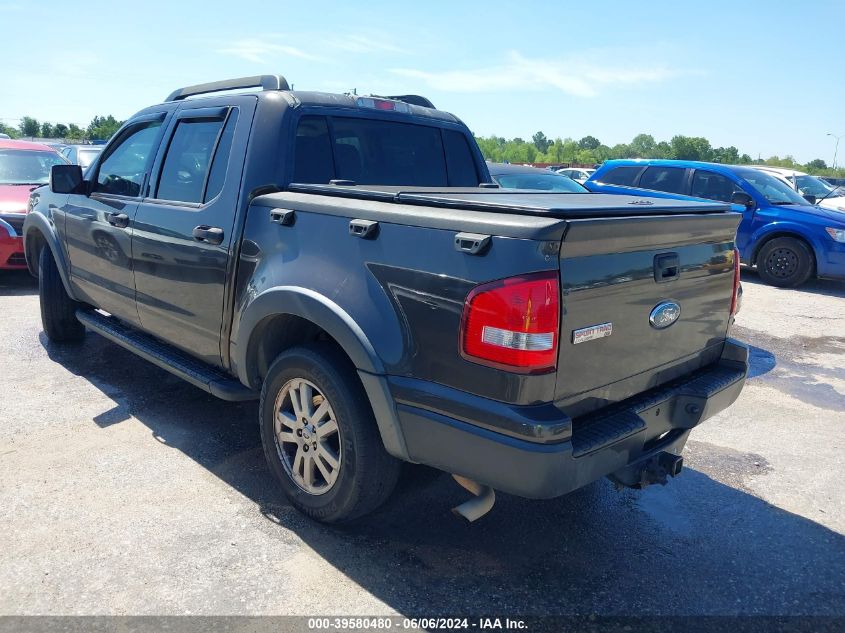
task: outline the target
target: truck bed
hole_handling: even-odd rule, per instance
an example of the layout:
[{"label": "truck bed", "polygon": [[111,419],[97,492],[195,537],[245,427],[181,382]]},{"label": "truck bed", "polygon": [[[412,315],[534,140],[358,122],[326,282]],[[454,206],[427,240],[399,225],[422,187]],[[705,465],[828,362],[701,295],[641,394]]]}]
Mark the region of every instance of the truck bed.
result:
[{"label": "truck bed", "polygon": [[621,195],[610,195],[587,192],[583,193],[564,193],[529,190],[505,190],[493,188],[431,188],[421,187],[291,184],[287,189],[296,192],[409,205],[550,217],[562,219],[589,219],[605,217],[621,217],[661,215],[726,213],[731,211],[730,205],[723,203]]}]

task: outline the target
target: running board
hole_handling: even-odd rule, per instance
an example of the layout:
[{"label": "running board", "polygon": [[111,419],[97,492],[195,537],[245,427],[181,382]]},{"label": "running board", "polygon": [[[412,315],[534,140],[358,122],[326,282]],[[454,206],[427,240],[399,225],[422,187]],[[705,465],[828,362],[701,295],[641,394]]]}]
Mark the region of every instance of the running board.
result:
[{"label": "running board", "polygon": [[258,399],[258,394],[244,386],[239,381],[217,368],[200,361],[169,345],[123,324],[117,319],[92,310],[77,310],[76,318],[88,328],[115,343],[207,392],[219,398],[229,401],[241,401]]}]

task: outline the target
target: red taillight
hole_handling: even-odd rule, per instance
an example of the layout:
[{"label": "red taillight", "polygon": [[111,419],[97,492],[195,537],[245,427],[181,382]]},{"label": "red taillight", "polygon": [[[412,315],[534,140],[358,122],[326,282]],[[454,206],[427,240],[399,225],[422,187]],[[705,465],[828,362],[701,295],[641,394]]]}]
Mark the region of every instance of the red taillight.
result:
[{"label": "red taillight", "polygon": [[356,100],[356,104],[360,107],[386,111],[393,111],[407,113],[409,112],[409,107],[407,103],[388,99],[369,97],[358,97]]},{"label": "red taillight", "polygon": [[463,309],[461,336],[461,354],[469,360],[523,373],[539,373],[556,369],[559,322],[559,282],[556,270],[510,278],[478,286],[469,293]]},{"label": "red taillight", "polygon": [[730,312],[730,316],[732,317],[738,312],[738,297],[740,285],[740,255],[738,249],[734,249],[734,268],[733,291]]}]

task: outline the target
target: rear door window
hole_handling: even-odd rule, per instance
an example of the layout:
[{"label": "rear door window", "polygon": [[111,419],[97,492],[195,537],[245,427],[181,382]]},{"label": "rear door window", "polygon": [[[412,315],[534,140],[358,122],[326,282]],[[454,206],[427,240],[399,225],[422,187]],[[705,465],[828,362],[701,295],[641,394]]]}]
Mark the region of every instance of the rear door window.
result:
[{"label": "rear door window", "polygon": [[212,153],[223,124],[222,120],[206,119],[179,121],[167,152],[155,197],[160,199],[196,203],[201,202],[206,179],[209,169]]},{"label": "rear door window", "polygon": [[672,193],[683,193],[684,183],[684,178],[686,170],[682,168],[661,166],[650,166],[645,171],[640,179],[639,186],[641,188]]},{"label": "rear door window", "polygon": [[731,180],[724,176],[711,171],[698,169],[693,176],[690,194],[691,196],[726,202],[731,202],[734,192],[740,192],[743,190]]},{"label": "rear door window", "polygon": [[179,121],[171,139],[162,168],[155,197],[164,200],[192,203],[201,203],[214,198],[222,188],[234,127],[237,117],[235,112],[230,112],[227,121],[226,115],[206,118],[184,118]]},{"label": "rear door window", "polygon": [[432,126],[354,117],[303,116],[298,125],[295,142],[293,182],[306,183],[327,183],[333,179],[349,180],[359,184],[429,186],[476,186],[479,181],[474,158],[464,134]]},{"label": "rear door window", "polygon": [[600,183],[625,186],[635,186],[635,182],[637,177],[643,168],[639,166],[619,166],[610,170],[597,179]]}]

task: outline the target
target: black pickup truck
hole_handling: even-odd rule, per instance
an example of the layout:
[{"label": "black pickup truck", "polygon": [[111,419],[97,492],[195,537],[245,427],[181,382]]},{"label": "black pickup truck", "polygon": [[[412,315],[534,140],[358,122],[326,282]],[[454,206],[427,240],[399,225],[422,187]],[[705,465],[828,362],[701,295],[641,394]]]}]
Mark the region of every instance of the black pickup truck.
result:
[{"label": "black pickup truck", "polygon": [[83,175],[78,166],[54,166],[50,184],[33,191],[24,228],[26,258],[31,273],[39,277],[42,325],[51,342],[81,341],[87,327],[226,401],[260,398],[260,430],[268,463],[296,508],[327,523],[362,516],[391,494],[402,460],[441,468],[478,495],[462,513],[473,519],[492,505],[493,489],[532,498],[559,496],[607,475],[621,485],[640,487],[676,475],[690,429],[735,401],[747,377],[747,349],[728,337],[737,301],[738,263],[733,240],[740,217],[723,204],[584,193],[563,194],[497,190],[472,135],[461,121],[418,96],[376,97],[291,91],[282,76],[267,75],[182,88],[128,120]]}]

